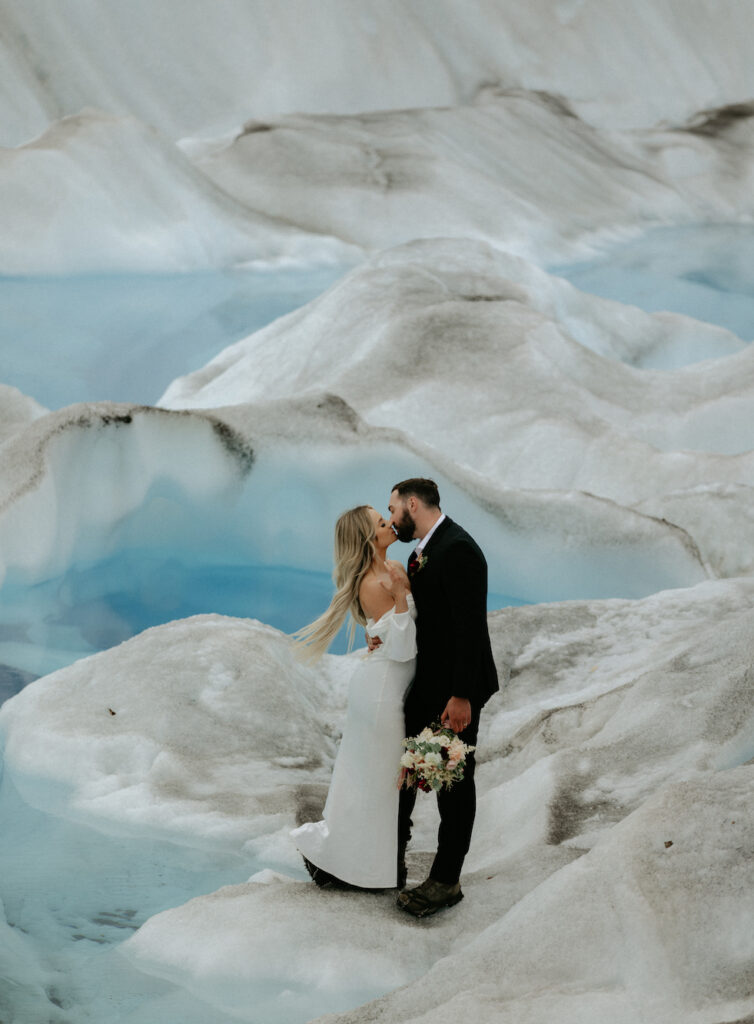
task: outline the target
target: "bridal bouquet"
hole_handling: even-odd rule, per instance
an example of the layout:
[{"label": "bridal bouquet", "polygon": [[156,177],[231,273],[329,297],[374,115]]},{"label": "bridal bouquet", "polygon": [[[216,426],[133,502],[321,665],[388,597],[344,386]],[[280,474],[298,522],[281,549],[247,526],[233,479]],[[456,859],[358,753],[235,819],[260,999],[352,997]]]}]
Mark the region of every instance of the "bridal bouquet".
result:
[{"label": "bridal bouquet", "polygon": [[423,729],[417,736],[404,739],[403,743],[406,749],[400,760],[401,770],[399,788],[416,786],[425,792],[438,791],[444,787],[448,788],[463,778],[466,756],[476,748],[465,743],[450,729],[434,724]]}]

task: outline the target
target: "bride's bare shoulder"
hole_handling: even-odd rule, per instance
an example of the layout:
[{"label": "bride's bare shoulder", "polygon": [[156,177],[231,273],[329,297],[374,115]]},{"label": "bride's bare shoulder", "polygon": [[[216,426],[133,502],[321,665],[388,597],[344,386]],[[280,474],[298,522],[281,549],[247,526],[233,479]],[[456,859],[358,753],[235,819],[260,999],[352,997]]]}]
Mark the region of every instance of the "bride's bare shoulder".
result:
[{"label": "bride's bare shoulder", "polygon": [[392,598],[387,590],[374,575],[368,575],[362,581],[359,588],[359,601],[366,616],[375,620],[379,619],[393,604]]}]

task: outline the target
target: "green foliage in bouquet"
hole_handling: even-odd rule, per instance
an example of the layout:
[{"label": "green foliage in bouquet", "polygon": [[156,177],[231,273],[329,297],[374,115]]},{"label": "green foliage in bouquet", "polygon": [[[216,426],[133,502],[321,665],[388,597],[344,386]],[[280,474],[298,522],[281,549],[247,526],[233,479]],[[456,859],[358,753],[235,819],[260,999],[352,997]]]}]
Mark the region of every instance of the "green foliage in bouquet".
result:
[{"label": "green foliage in bouquet", "polygon": [[417,736],[404,739],[403,744],[406,749],[400,760],[401,770],[399,786],[409,788],[415,786],[425,792],[439,791],[444,787],[449,789],[456,782],[463,779],[467,755],[476,748],[465,743],[452,730],[434,723],[423,729]]}]

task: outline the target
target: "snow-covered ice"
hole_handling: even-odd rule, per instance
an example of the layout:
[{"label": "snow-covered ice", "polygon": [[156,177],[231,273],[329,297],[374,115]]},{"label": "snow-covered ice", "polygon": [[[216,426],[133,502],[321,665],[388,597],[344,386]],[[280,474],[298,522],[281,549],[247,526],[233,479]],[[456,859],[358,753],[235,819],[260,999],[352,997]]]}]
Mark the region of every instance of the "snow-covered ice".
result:
[{"label": "snow-covered ice", "polygon": [[[588,295],[524,261],[475,241],[427,240],[385,251],[352,271],[319,299],[223,351],[202,370],[173,383],[160,401],[168,407],[210,408],[329,389],[346,399],[370,424],[398,427],[454,461],[506,488],[587,492],[667,519],[689,529],[705,560],[719,575],[750,571],[751,513],[754,349],[747,345],[730,355],[667,372],[641,370],[629,365],[647,350],[699,342],[713,346],[731,336],[719,328],[673,314],[650,314]],[[665,510],[666,499],[682,515],[679,523]],[[718,530],[723,521],[736,524],[733,533]]]},{"label": "snow-covered ice", "polygon": [[752,221],[752,118],[727,119],[725,111],[709,112],[710,130],[689,123],[622,134],[585,123],[557,96],[493,87],[465,106],[341,116],[294,115],[271,123],[251,120],[231,137],[178,147],[140,120],[89,109],[56,122],[36,139],[0,152],[0,182],[5,200],[0,206],[0,271],[6,274],[136,271],[174,272],[253,262],[353,263],[363,253],[426,237],[478,238],[529,259],[551,262],[588,258],[602,245],[636,235],[640,229],[675,223]]},{"label": "snow-covered ice", "polygon": [[[146,826],[161,835],[202,839],[219,837],[240,847],[279,822],[293,820],[295,786],[305,784],[316,767],[332,759],[332,738],[326,725],[327,706],[334,700],[322,674],[298,666],[289,642],[274,629],[254,621],[209,617],[189,619],[147,631],[117,649],[117,669],[107,651],[43,678],[2,707],[5,714],[16,718],[5,744],[5,770],[26,802],[49,813],[95,822],[105,820],[110,831],[129,831]],[[50,709],[49,730],[37,731],[33,694]]]},{"label": "snow-covered ice", "polygon": [[355,116],[301,116],[248,122],[235,138],[186,150],[199,170],[250,210],[293,218],[302,228],[335,236],[373,250],[413,239],[443,235],[484,239],[524,257],[551,260],[589,254],[597,243],[634,234],[643,225],[721,220],[751,214],[752,129],[748,117],[729,125],[723,112],[710,112],[708,131],[693,123],[622,133],[582,121],[562,96],[492,86],[481,91],[470,104],[446,108],[392,111]]},{"label": "snow-covered ice", "polygon": [[0,443],[5,441],[14,434],[20,431],[36,419],[45,414],[46,410],[30,397],[21,393],[18,389],[4,384],[0,384]]},{"label": "snow-covered ice", "polygon": [[[751,581],[720,581],[631,601],[577,602],[505,610],[491,616],[493,647],[506,687],[490,704],[480,740],[480,814],[465,881],[467,900],[453,917],[439,918],[426,929],[395,914],[390,897],[328,894],[301,882],[286,830],[321,807],[345,695],[349,659],[330,657],[317,669],[295,663],[287,638],[262,624],[213,616],[166,625],[30,685],[0,711],[6,762],[5,780],[35,809],[119,836],[169,838],[179,846],[246,855],[277,866],[278,877],[263,874],[151,917],[122,949],[132,966],[183,989],[220,1013],[247,1020],[297,1020],[406,984],[371,1013],[401,1022],[464,994],[486,1019],[546,1021],[561,1000],[566,1019],[596,1019],[611,1006],[620,1019],[725,1021],[753,1005],[745,983],[751,960],[751,760],[754,755],[754,702],[749,661],[754,595]],[[434,839],[432,801],[423,803],[411,871],[419,870]],[[450,961],[430,966],[449,953],[465,981],[445,983]],[[356,1012],[343,1020],[371,1019]]]},{"label": "snow-covered ice", "polygon": [[95,111],[86,111],[56,123],[37,139],[17,148],[0,150],[0,186],[4,198],[0,208],[0,271],[8,275],[119,271],[188,271],[255,260],[285,259],[314,262],[346,260],[351,254],[348,247],[332,239],[308,236],[287,223],[247,212],[193,168],[180,151],[150,128],[129,117],[115,117]]},{"label": "snow-covered ice", "polygon": [[536,0],[525,5],[478,0],[461,17],[454,0],[385,0],[377,7],[368,0],[353,0],[345,10],[339,0],[326,0],[315,7],[302,0],[271,6],[263,0],[224,0],[221,16],[209,0],[187,7],[179,0],[162,0],[158,17],[148,0],[132,0],[127,9],[86,0],[61,0],[52,7],[43,0],[31,0],[21,6],[2,0],[2,119],[5,144],[16,145],[39,133],[51,120],[94,106],[147,120],[173,139],[231,130],[248,117],[264,118],[292,112],[340,113],[463,104],[490,82],[568,97],[587,121],[625,128],[685,119],[704,109],[739,102],[754,95],[754,75],[746,46],[751,11],[748,2],[710,6],[705,0],[638,1],[629,9],[618,0]]}]

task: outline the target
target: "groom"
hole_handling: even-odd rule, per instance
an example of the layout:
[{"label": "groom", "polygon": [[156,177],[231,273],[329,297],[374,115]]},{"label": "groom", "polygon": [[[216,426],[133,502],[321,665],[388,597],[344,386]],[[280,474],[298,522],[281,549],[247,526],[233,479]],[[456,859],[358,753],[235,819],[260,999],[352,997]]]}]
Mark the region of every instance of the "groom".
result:
[{"label": "groom", "polygon": [[[405,701],[406,734],[411,737],[437,720],[454,730],[465,743],[475,745],[482,706],[499,687],[487,627],[487,565],[481,550],[468,533],[441,512],[437,486],[431,479],[411,478],[394,485],[390,498],[391,523],[400,541],[419,541],[409,559],[408,571],[417,612],[417,669]],[[475,761],[473,753],[468,756],[463,780],[437,793],[440,822],[436,855],[428,878],[418,887],[398,893],[398,907],[417,917],[424,917],[463,899],[459,881],[462,865],[470,844],[476,806],[474,777]],[[411,832],[411,816],[416,798],[415,788],[401,791],[399,817],[399,888],[406,884],[405,851]]]}]

